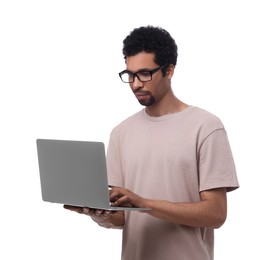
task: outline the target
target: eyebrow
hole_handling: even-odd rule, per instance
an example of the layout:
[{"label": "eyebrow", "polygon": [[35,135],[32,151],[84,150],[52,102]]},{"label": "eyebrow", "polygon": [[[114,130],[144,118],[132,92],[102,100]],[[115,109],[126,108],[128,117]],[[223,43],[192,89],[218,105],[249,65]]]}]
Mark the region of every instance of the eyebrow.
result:
[{"label": "eyebrow", "polygon": [[134,73],[142,72],[147,71],[151,71],[152,69],[147,68],[143,68],[141,69],[140,69],[135,72],[129,71],[131,70],[126,69],[127,72]]}]

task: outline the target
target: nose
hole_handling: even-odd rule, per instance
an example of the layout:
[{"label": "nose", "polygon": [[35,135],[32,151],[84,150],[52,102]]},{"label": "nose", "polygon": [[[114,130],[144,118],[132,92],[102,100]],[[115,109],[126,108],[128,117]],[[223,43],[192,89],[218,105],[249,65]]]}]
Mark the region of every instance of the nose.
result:
[{"label": "nose", "polygon": [[134,80],[131,84],[131,87],[133,91],[135,91],[140,88],[143,88],[143,82],[140,81],[136,75],[134,78]]}]

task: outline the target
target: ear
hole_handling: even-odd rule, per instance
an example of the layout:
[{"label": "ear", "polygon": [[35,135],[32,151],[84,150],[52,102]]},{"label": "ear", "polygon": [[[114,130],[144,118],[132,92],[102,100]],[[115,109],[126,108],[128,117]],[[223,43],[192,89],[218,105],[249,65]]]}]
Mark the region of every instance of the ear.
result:
[{"label": "ear", "polygon": [[167,69],[166,72],[166,77],[170,80],[174,74],[175,66],[172,64],[170,64]]}]

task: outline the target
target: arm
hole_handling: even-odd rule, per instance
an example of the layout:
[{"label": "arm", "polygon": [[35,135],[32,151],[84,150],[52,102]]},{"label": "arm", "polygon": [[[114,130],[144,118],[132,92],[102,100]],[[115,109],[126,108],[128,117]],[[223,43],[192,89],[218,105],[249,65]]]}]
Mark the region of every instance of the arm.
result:
[{"label": "arm", "polygon": [[214,189],[200,192],[200,201],[192,203],[187,202],[181,203],[175,203],[166,201],[146,199],[139,196],[126,189],[112,188],[111,199],[115,200],[114,205],[117,206],[128,202],[134,206],[153,209],[145,212],[160,219],[174,223],[184,225],[195,227],[200,227],[219,228],[225,222],[227,213],[226,190],[225,188]]},{"label": "arm", "polygon": [[64,205],[64,208],[78,213],[87,215],[91,217],[99,226],[107,228],[121,228],[124,224],[124,212],[122,211],[108,211],[96,209],[93,209],[85,207],[79,207],[67,205]]}]

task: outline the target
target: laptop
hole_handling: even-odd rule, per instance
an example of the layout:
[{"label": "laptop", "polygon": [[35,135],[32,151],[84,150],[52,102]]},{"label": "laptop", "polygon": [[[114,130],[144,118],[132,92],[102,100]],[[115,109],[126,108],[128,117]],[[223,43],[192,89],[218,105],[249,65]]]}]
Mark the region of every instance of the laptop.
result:
[{"label": "laptop", "polygon": [[81,141],[58,140],[44,139],[37,139],[36,141],[40,176],[42,199],[47,202],[57,203],[75,206],[86,207],[107,210],[151,210],[147,208],[125,207],[114,207],[110,205],[109,196],[109,190],[106,166],[105,146],[103,142]]}]

